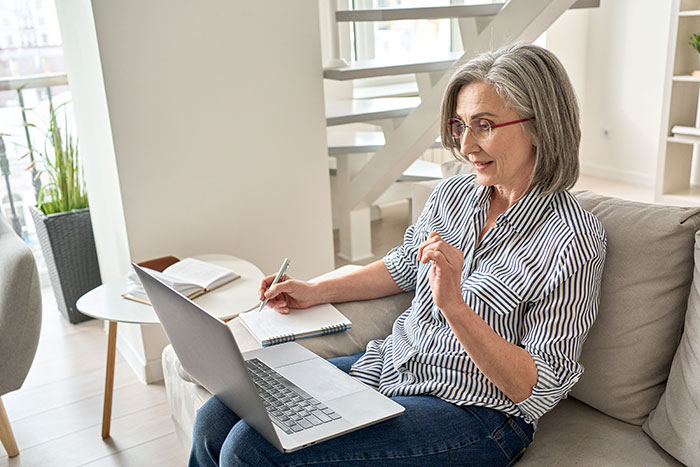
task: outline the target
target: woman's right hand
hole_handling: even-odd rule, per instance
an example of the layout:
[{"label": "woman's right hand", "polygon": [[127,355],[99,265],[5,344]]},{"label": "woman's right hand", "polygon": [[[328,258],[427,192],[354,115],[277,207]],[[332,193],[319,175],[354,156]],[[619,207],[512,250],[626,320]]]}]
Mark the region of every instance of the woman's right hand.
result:
[{"label": "woman's right hand", "polygon": [[318,298],[314,292],[314,284],[312,284],[294,279],[285,274],[281,280],[274,286],[270,287],[276,275],[273,274],[264,278],[261,282],[259,293],[259,298],[262,302],[266,297],[268,299],[267,306],[273,309],[279,313],[286,314],[290,308],[297,309],[303,309],[318,304]]}]

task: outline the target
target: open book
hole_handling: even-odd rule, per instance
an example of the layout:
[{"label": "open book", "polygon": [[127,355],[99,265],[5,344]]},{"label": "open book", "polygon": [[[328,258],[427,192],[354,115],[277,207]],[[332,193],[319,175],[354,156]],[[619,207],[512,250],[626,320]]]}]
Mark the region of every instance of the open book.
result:
[{"label": "open book", "polygon": [[[139,264],[155,277],[159,279],[177,291],[191,299],[224,285],[240,277],[239,275],[227,268],[191,258],[186,258],[182,260],[170,256],[148,261]],[[127,277],[127,288],[122,297],[150,305],[146,292],[132,267]]]},{"label": "open book", "polygon": [[254,310],[240,315],[241,321],[254,337],[263,347],[304,338],[340,332],[351,328],[352,324],[343,314],[330,304],[323,304],[301,310],[297,309],[290,309],[288,314],[281,314],[266,306],[261,312]]}]

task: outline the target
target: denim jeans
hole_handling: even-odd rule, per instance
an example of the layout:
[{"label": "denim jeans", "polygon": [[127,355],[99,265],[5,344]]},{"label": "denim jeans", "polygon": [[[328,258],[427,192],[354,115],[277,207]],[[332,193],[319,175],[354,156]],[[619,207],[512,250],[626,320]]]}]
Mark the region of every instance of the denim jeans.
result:
[{"label": "denim jeans", "polygon": [[[281,453],[214,396],[200,408],[196,416],[189,467],[222,466],[287,466],[320,465],[365,466],[375,465],[388,466],[450,465],[497,466],[512,465],[520,458],[532,439],[533,427],[521,419],[489,408],[470,406],[461,407],[431,396],[399,396],[391,398],[406,408],[403,415],[291,453]],[[347,373],[351,366],[362,354],[328,360]]]}]

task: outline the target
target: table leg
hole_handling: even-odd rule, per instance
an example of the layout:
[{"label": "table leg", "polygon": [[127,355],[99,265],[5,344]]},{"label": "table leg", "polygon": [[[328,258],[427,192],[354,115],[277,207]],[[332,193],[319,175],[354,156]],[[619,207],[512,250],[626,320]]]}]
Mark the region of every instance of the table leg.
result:
[{"label": "table leg", "polygon": [[106,372],[102,429],[102,438],[104,439],[110,437],[111,412],[114,381],[114,376],[116,349],[117,322],[109,321],[108,343],[107,354]]}]

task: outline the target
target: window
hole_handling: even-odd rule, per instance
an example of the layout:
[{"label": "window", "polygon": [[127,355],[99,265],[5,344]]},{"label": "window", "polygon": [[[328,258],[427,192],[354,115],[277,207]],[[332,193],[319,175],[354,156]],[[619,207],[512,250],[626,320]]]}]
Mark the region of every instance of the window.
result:
[{"label": "window", "polygon": [[[451,19],[439,19],[435,20],[417,20],[374,22],[362,22],[354,23],[354,36],[353,51],[355,60],[380,59],[415,58],[433,55],[437,52],[444,53],[462,49],[460,41],[453,40],[452,30],[458,28],[456,21]],[[446,6],[455,2],[448,0],[433,0],[428,2],[417,0],[354,0],[353,9],[402,8],[436,6]]]},{"label": "window", "polygon": [[[411,59],[424,59],[428,57],[438,57],[450,52],[463,50],[457,19],[446,18],[434,20],[410,20],[375,22],[361,22],[353,23],[351,43],[353,60],[383,59],[410,63]],[[491,0],[352,0],[352,8],[360,10],[368,9],[426,7],[484,3]],[[364,88],[376,89],[375,86],[398,85],[401,93],[415,86],[415,75],[398,75],[358,80],[352,82],[357,95],[364,95]]]}]

